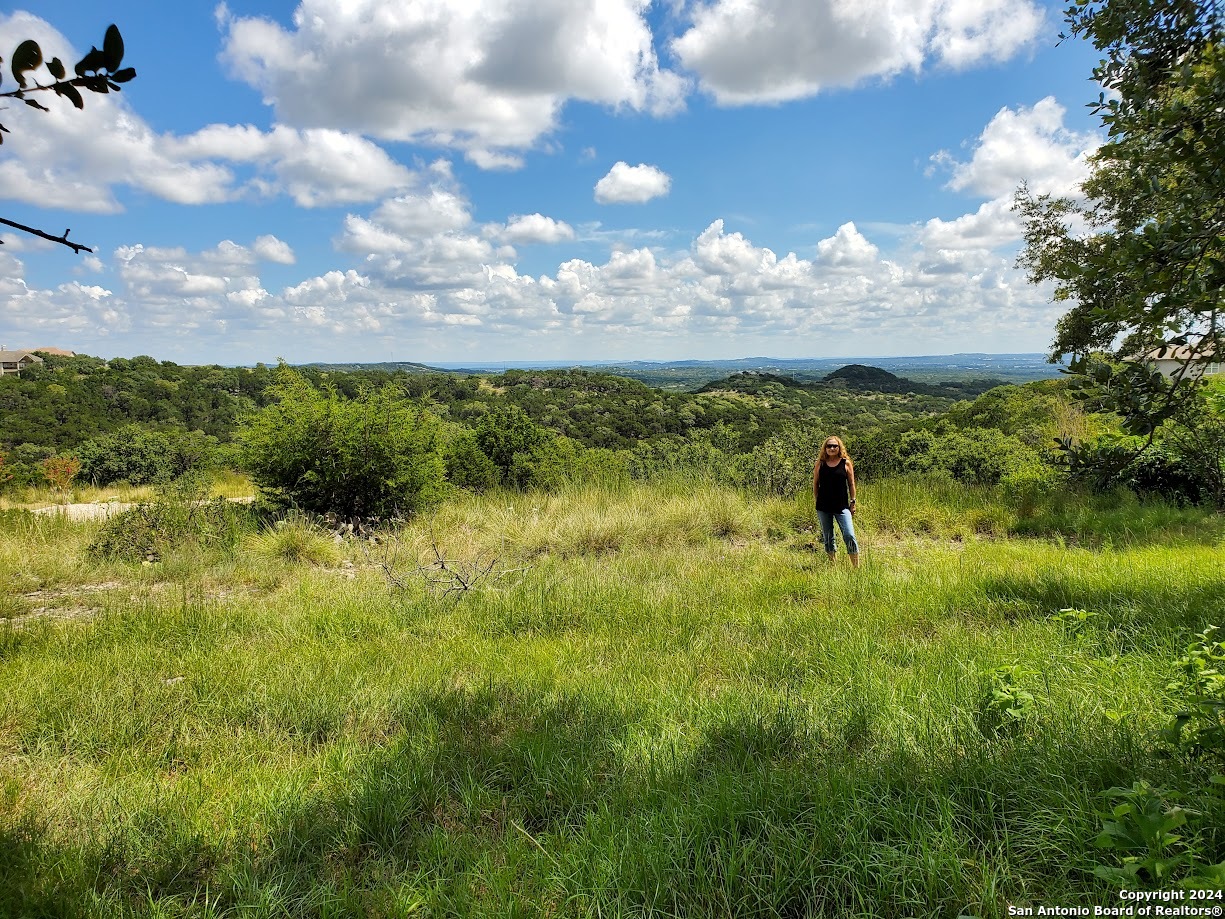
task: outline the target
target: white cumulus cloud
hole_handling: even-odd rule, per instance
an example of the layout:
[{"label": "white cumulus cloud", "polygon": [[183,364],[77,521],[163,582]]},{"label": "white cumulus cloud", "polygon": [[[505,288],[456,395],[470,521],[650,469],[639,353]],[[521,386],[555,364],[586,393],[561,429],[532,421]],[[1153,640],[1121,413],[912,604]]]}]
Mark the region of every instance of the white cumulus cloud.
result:
[{"label": "white cumulus cloud", "polygon": [[775,102],[811,96],[825,88],[851,86],[870,78],[888,78],[904,72],[919,72],[927,62],[960,69],[984,62],[1007,59],[1034,41],[1043,28],[1044,16],[1036,0],[716,0],[695,7],[691,26],[672,42],[672,51],[685,66],[697,74],[701,86],[723,104]]},{"label": "white cumulus cloud", "polygon": [[257,238],[253,243],[252,250],[256,256],[266,261],[287,265],[295,263],[295,256],[291,247],[283,241],[272,235],[265,235]]},{"label": "white cumulus cloud", "polygon": [[995,115],[977,140],[970,161],[960,162],[945,150],[935,155],[935,163],[953,168],[948,186],[953,190],[968,191],[987,197],[1011,196],[1021,182],[1026,181],[1034,192],[1039,194],[1074,195],[1088,174],[1087,158],[1101,142],[1095,135],[1073,131],[1064,126],[1065,109],[1053,97],[1046,97],[1031,107],[1003,108]]},{"label": "white cumulus cloud", "polygon": [[[63,99],[48,99],[48,112],[37,112],[20,105],[8,107],[4,119],[10,130],[0,162],[0,196],[40,206],[84,212],[113,213],[123,209],[115,190],[127,186],[176,204],[191,205],[226,202],[249,196],[288,195],[299,205],[308,207],[372,201],[413,184],[416,176],[369,139],[329,128],[299,130],[278,124],[266,132],[249,125],[211,125],[189,135],[158,134],[128,106],[127,94],[86,94],[85,107],[79,111]],[[40,42],[45,54],[75,61],[77,52],[52,26],[26,12],[0,18],[0,34],[26,35]]]},{"label": "white cumulus cloud", "polygon": [[621,203],[643,203],[665,195],[670,191],[671,178],[655,166],[644,164],[630,167],[625,161],[618,161],[606,175],[597,182],[594,191],[595,200],[600,204]]},{"label": "white cumulus cloud", "polygon": [[575,232],[569,224],[540,214],[513,216],[504,228],[498,232],[499,238],[511,244],[524,244],[539,243],[552,244],[575,239]]},{"label": "white cumulus cloud", "polygon": [[289,29],[266,18],[221,16],[225,33],[224,57],[236,75],[261,91],[282,122],[301,128],[329,128],[393,140],[421,141],[462,149],[481,167],[514,167],[505,150],[527,149],[555,127],[561,107],[570,99],[642,111],[673,111],[684,97],[684,79],[659,67],[645,14],[650,0],[538,0],[532,3],[497,0],[416,0],[410,4],[379,0],[301,0]]},{"label": "white cumulus cloud", "polygon": [[858,230],[853,222],[848,222],[840,227],[834,236],[817,242],[818,260],[827,266],[843,267],[864,265],[875,261],[879,254],[878,248],[866,239]]}]

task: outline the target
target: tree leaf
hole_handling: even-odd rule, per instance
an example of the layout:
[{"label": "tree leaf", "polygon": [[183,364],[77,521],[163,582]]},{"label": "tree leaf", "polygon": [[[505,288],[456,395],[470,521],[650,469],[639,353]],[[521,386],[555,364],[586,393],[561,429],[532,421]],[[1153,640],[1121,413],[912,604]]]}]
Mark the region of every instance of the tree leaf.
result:
[{"label": "tree leaf", "polygon": [[116,25],[111,24],[105,32],[103,53],[105,57],[105,68],[112,73],[119,69],[124,53],[124,42]]},{"label": "tree leaf", "polygon": [[57,57],[51,60],[47,65],[49,71],[56,80],[63,80],[66,74],[66,70],[61,60]]},{"label": "tree leaf", "polygon": [[11,66],[13,76],[22,87],[26,87],[25,72],[38,68],[42,63],[43,58],[40,46],[34,40],[26,40],[19,45],[13,54]]},{"label": "tree leaf", "polygon": [[26,98],[24,101],[26,105],[44,111],[50,111],[47,108],[35,99]]},{"label": "tree leaf", "polygon": [[91,49],[74,67],[77,76],[83,76],[88,72],[93,71],[95,72],[105,66],[105,55],[95,47],[91,47]]},{"label": "tree leaf", "polygon": [[111,79],[116,83],[124,83],[128,82],[136,77],[136,72],[134,68],[125,68],[115,72],[111,75]]},{"label": "tree leaf", "polygon": [[69,99],[77,109],[83,109],[84,105],[83,99],[79,91],[75,86],[70,83],[64,83],[55,85],[55,92],[59,95]]}]

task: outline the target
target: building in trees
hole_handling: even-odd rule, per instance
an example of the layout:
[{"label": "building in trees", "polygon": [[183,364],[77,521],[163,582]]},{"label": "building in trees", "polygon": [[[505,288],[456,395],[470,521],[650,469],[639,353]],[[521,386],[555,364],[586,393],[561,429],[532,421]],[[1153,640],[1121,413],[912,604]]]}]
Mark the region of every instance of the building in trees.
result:
[{"label": "building in trees", "polygon": [[1188,344],[1169,344],[1153,349],[1145,355],[1145,362],[1150,364],[1168,380],[1173,378],[1180,373],[1194,379],[1220,374],[1225,368],[1213,349],[1211,341],[1205,341],[1196,346]]},{"label": "building in trees", "polygon": [[6,350],[0,349],[0,376],[7,375],[19,375],[20,371],[34,364],[42,364],[43,360],[31,351],[21,350]]}]

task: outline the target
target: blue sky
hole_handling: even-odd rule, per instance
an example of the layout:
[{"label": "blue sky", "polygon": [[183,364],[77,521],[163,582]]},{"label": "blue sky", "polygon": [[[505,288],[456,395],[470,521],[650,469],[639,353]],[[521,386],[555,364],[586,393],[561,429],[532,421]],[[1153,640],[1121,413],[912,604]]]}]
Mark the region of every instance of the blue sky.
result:
[{"label": "blue sky", "polygon": [[1055,194],[1074,194],[1101,132],[1084,105],[1098,95],[1089,73],[1098,55],[1080,42],[1058,42],[1061,4],[1032,0],[337,0],[161,4],[62,2],[0,16],[0,55],[30,37],[71,64],[116,22],[138,77],[115,96],[88,95],[84,112],[49,97],[47,114],[10,102],[0,113],[10,132],[0,150],[0,214],[94,246],[92,257],[10,231],[0,236],[0,342],[11,347],[57,346],[105,356],[142,354],[188,363],[335,360],[495,361],[860,356],[1046,350],[1061,309],[1014,268],[1020,229],[1008,205],[1019,181]]}]

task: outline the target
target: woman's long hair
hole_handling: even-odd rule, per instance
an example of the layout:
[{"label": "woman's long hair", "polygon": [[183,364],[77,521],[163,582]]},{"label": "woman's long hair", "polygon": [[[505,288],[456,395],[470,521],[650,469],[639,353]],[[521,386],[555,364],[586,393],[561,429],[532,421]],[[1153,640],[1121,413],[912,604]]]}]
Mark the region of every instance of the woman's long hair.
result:
[{"label": "woman's long hair", "polygon": [[845,459],[848,468],[853,469],[853,462],[842,440],[837,436],[832,435],[823,438],[822,442],[820,455],[818,458],[819,462],[824,462],[826,452],[825,445],[831,441],[836,441],[839,447],[839,451],[838,455],[840,459]]}]

